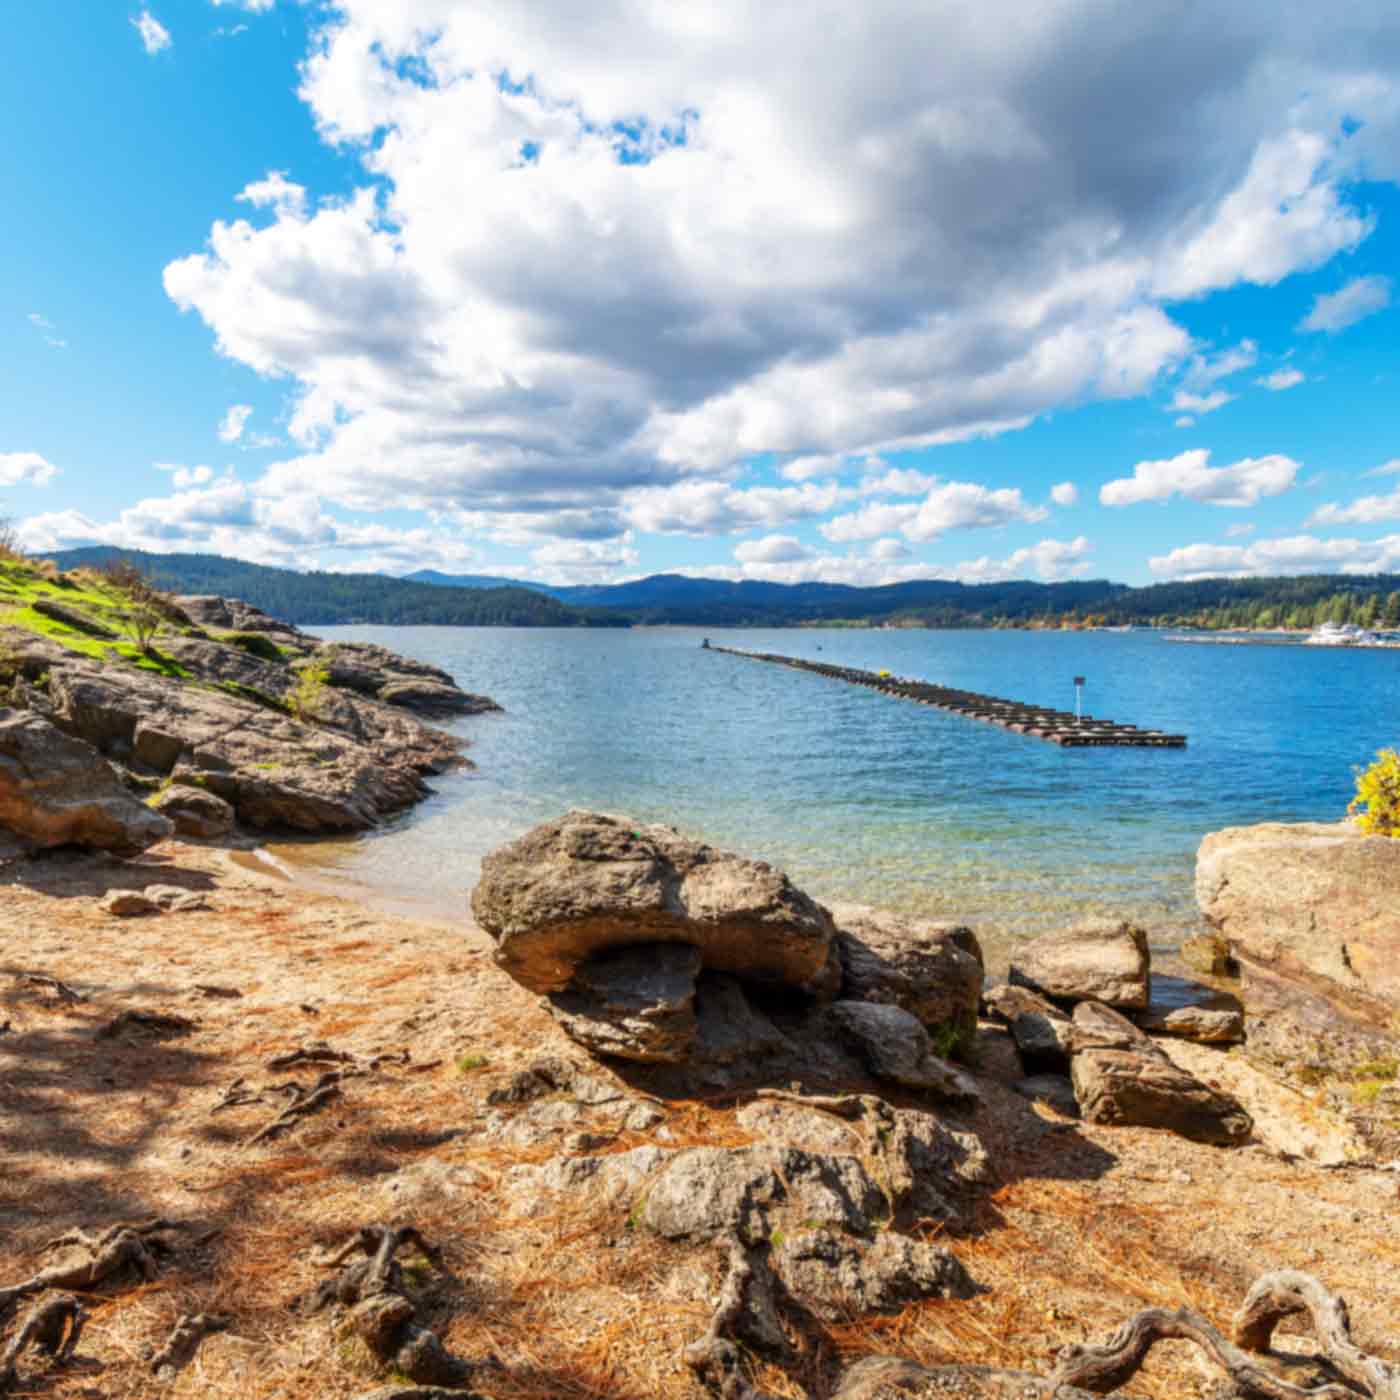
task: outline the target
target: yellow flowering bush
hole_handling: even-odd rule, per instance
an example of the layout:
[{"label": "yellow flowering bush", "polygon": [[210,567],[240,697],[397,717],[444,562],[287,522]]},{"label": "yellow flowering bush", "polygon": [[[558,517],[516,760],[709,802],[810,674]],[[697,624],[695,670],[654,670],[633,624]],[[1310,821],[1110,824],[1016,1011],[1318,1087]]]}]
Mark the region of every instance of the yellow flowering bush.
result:
[{"label": "yellow flowering bush", "polygon": [[1375,762],[1367,769],[1357,771],[1356,794],[1347,811],[1356,815],[1358,825],[1364,832],[1400,838],[1400,754],[1393,748],[1379,750]]}]

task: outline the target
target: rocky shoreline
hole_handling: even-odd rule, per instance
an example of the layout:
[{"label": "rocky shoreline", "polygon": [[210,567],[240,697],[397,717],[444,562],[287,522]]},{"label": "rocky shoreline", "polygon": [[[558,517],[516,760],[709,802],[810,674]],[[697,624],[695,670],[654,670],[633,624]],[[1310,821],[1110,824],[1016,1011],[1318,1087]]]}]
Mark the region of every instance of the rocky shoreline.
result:
[{"label": "rocky shoreline", "polygon": [[[491,708],[438,673],[371,647],[329,647],[228,600],[185,599],[158,655],[178,676],[97,659],[33,634],[6,635],[16,707],[0,718],[0,818],[24,849],[0,868],[0,1111],[7,1165],[0,1182],[0,1394],[261,1397],[312,1394],[339,1400],[542,1400],[557,1397],[873,1400],[877,1397],[1360,1395],[1392,1400],[1400,1390],[1396,1043],[1399,844],[1336,828],[1249,828],[1206,838],[1197,889],[1211,936],[1184,950],[1199,979],[1163,977],[1139,928],[1091,919],[1019,946],[1005,981],[988,981],[974,930],[818,904],[773,867],[622,816],[570,811],[488,857],[467,920],[437,925],[400,919],[236,865],[229,849],[260,830],[356,831],[421,795],[425,777],[457,759],[457,740],[419,718]],[[1273,1344],[1275,1324],[1311,1313],[1318,1345]],[[1202,1350],[1152,1345],[1186,1336]]]}]

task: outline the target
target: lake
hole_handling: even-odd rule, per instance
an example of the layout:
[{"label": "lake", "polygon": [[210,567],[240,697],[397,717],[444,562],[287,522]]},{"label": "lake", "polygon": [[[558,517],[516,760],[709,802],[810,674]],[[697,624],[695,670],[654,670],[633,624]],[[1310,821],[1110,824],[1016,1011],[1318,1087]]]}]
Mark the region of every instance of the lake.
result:
[{"label": "lake", "polygon": [[506,710],[449,725],[468,740],[475,770],[434,779],[435,797],[373,835],[319,849],[318,864],[392,902],[459,914],[488,850],[574,805],[669,823],[727,849],[770,860],[823,901],[852,901],[967,922],[993,939],[1034,934],[1086,913],[1113,912],[1144,921],[1158,945],[1170,945],[1196,926],[1192,871],[1199,839],[1214,828],[1272,820],[1336,820],[1344,814],[1358,767],[1400,735],[1400,651],[1171,644],[1160,633],[729,629],[712,633],[716,643],[866,668],[1073,710],[1073,676],[1084,675],[1086,714],[1188,735],[1186,750],[1064,748],[806,673],[700,650],[700,629],[558,630],[362,626],[320,629],[328,640],[370,640],[444,667],[466,688],[493,696]]}]

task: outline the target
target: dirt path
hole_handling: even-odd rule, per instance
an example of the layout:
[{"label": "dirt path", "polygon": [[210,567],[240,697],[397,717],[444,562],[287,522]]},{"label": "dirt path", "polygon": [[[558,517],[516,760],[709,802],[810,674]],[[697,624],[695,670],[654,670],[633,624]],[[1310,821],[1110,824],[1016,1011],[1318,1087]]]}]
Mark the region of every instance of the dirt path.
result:
[{"label": "dirt path", "polygon": [[[722,1262],[717,1252],[663,1244],[632,1227],[625,1209],[587,1206],[531,1215],[510,1188],[510,1167],[578,1149],[580,1132],[593,1132],[593,1151],[747,1140],[729,1105],[672,1102],[646,1131],[599,1129],[587,1104],[562,1103],[556,1131],[511,1136],[509,1109],[489,1109],[485,1095],[542,1054],[585,1061],[529,996],[492,966],[485,938],[467,927],[400,919],[245,868],[220,851],[169,842],[135,862],[61,854],[0,869],[0,1289],[51,1263],[42,1246],[58,1234],[162,1215],[180,1225],[152,1277],[114,1276],[87,1294],[90,1317],[75,1361],[32,1393],[114,1399],[154,1393],[149,1360],[181,1314],[221,1313],[230,1321],[161,1392],[186,1397],[358,1397],[386,1379],[362,1344],[301,1304],[327,1275],[318,1258],[367,1223],[410,1222],[444,1249],[448,1273],[422,1270],[423,1315],[458,1356],[498,1359],[503,1369],[477,1387],[493,1397],[697,1397],[679,1352],[703,1327]],[[1384,1355],[1400,1314],[1400,1176],[1289,1163],[1259,1146],[1228,1153],[1148,1131],[1099,1129],[1061,1119],[988,1082],[978,1124],[1003,1183],[982,1205],[975,1231],[950,1242],[987,1293],[967,1302],[932,1302],[806,1337],[800,1374],[763,1373],[775,1394],[819,1393],[838,1361],[871,1351],[1047,1369],[1061,1344],[1104,1339],[1127,1313],[1145,1304],[1192,1305],[1225,1326],[1252,1278],[1270,1267],[1305,1268],[1348,1297],[1358,1340]],[[1207,1394],[1217,1379],[1186,1346],[1162,1346],[1132,1389],[1161,1398]],[[174,884],[204,897],[205,909],[125,920],[103,912],[98,901],[112,889]],[[341,1076],[321,1103],[263,1141],[250,1140],[330,1074]],[[192,1021],[126,1022],[102,1034],[124,1011]],[[271,1062],[318,1043],[308,1060],[275,1069]]]}]

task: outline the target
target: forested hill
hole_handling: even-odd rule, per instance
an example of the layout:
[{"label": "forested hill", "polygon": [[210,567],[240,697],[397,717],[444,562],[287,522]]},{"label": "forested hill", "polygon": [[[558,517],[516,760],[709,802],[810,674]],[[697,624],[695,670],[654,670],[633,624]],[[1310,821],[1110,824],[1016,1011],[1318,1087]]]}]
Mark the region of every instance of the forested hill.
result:
[{"label": "forested hill", "polygon": [[51,556],[61,569],[102,565],[118,557],[132,562],[161,587],[183,594],[214,594],[239,598],[281,619],[306,626],[356,623],[535,626],[626,625],[626,620],[613,615],[591,615],[538,591],[522,587],[482,588],[440,587],[378,575],[293,571],[204,554],[160,554],[102,547],[66,550]]},{"label": "forested hill", "polygon": [[848,622],[941,627],[1099,625],[1311,628],[1327,620],[1400,630],[1400,575],[1207,579],[1134,587],[1105,580],[968,584],[926,579],[871,589],[828,583],[781,584],[756,581],[734,582],[665,574],[619,584],[557,587],[465,575],[496,586],[463,586],[462,579],[426,571],[404,580],[373,574],[303,573],[202,554],[154,554],[105,548],[72,549],[53,556],[61,568],[100,564],[120,554],[174,592],[238,596],[276,616],[305,625],[347,623],[548,626],[658,624],[791,626]]}]

